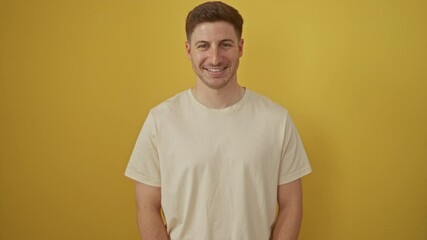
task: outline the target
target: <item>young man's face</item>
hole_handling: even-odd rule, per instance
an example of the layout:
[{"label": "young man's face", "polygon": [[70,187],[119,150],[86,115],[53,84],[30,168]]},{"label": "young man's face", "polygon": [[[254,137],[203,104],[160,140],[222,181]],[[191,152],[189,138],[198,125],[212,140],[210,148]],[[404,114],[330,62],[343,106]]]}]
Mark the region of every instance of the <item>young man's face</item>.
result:
[{"label": "young man's face", "polygon": [[238,38],[234,28],[231,24],[221,21],[216,22],[205,22],[197,25],[191,35],[191,39],[185,43],[188,55],[192,63],[193,69],[199,81],[203,82],[207,87],[214,89],[220,89],[225,87],[231,81],[237,81],[236,73],[239,65],[239,59],[242,55],[243,51],[243,40]]}]

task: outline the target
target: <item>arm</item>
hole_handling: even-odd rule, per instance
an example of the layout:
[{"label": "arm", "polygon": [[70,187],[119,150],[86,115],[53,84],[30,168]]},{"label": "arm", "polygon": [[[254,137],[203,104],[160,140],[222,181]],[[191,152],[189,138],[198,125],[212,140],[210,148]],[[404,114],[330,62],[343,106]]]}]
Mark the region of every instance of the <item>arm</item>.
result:
[{"label": "arm", "polygon": [[141,239],[146,240],[165,240],[169,239],[167,232],[160,214],[161,202],[161,192],[159,187],[155,187],[144,184],[143,183],[135,182],[136,200],[138,220],[138,225],[141,237]]},{"label": "arm", "polygon": [[302,218],[302,189],[301,178],[292,182],[278,186],[278,197],[279,211],[277,219],[271,235],[271,240],[297,240],[300,229]]}]

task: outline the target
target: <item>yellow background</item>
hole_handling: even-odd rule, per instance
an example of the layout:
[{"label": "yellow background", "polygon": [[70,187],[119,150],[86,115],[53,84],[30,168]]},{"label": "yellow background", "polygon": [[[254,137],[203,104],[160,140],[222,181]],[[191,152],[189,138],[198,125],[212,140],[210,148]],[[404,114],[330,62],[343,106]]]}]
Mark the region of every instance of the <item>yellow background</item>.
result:
[{"label": "yellow background", "polygon": [[[168,97],[191,86],[195,79],[184,49],[184,22],[187,12],[201,1],[77,0],[70,1],[40,0],[0,0],[0,104],[1,108],[0,240],[138,239],[132,184],[123,174],[137,135],[149,109]],[[423,0],[400,0],[250,1],[238,0],[228,2],[239,9],[245,19],[244,31],[245,47],[239,74],[240,82],[245,86],[268,96],[289,109],[299,130],[314,169],[313,173],[304,179],[305,215],[300,240],[357,240],[364,239],[427,240],[427,2]]]}]

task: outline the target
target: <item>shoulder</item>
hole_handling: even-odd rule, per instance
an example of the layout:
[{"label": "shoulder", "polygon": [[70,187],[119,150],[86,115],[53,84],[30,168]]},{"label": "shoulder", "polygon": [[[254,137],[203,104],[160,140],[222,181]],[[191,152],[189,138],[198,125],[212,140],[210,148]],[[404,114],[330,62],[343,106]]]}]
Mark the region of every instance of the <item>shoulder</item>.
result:
[{"label": "shoulder", "polygon": [[286,108],[267,97],[256,92],[248,89],[248,105],[254,108],[256,111],[270,115],[274,115],[278,116],[283,117],[288,115],[288,111]]},{"label": "shoulder", "polygon": [[172,97],[169,98],[154,107],[150,110],[150,114],[158,117],[172,114],[177,113],[183,109],[183,108],[187,107],[190,101],[189,96],[189,91],[188,89],[178,93]]}]

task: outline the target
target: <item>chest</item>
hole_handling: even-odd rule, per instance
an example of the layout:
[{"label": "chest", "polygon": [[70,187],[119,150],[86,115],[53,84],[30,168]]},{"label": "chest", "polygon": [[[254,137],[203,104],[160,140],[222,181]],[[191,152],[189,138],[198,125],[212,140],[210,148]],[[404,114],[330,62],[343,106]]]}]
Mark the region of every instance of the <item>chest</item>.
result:
[{"label": "chest", "polygon": [[160,162],[164,168],[176,172],[219,172],[219,174],[235,174],[236,171],[245,171],[256,175],[259,172],[271,172],[278,168],[280,154],[282,145],[282,139],[279,127],[270,122],[247,118],[235,118],[199,119],[197,120],[177,121],[176,124],[172,124],[162,127],[158,144],[158,150]]}]

